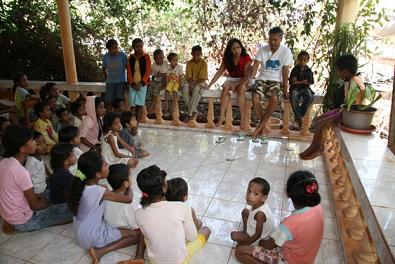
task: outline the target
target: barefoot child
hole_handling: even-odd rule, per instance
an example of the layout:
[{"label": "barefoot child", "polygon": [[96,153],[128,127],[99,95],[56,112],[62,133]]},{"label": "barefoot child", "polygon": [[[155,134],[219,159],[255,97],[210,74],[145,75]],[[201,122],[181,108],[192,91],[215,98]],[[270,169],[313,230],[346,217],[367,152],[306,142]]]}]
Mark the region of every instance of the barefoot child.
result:
[{"label": "barefoot child", "polygon": [[167,189],[166,172],[160,170],[157,166],[153,165],[144,169],[138,174],[137,179],[138,186],[142,192],[141,204],[143,208],[136,209],[136,221],[145,238],[149,258],[151,263],[189,263],[192,255],[205,246],[206,242],[209,237],[211,232],[207,227],[202,227],[198,232],[193,220],[191,208],[184,203],[180,202],[167,202],[165,196]]},{"label": "barefoot child", "polygon": [[77,99],[77,100],[71,103],[70,106],[70,110],[72,114],[71,118],[72,122],[72,125],[79,128],[83,119],[83,116],[85,116],[85,107],[82,103],[80,99]]},{"label": "barefoot child", "polygon": [[[78,170],[73,180],[68,203],[70,209],[74,215],[73,226],[77,242],[81,247],[88,250],[94,264],[98,264],[102,256],[112,251],[138,243],[139,236],[137,232],[131,230],[111,227],[103,221],[105,206],[104,201],[111,201],[123,203],[131,203],[132,199],[130,196],[109,191],[98,184],[99,180],[107,178],[108,174],[108,165],[95,150],[82,154],[78,162]],[[136,258],[142,260],[133,263],[144,263],[144,252],[138,249],[136,253]]]},{"label": "barefoot child", "polygon": [[[102,142],[102,155],[105,161],[110,165],[121,163],[126,164],[130,168],[134,168],[138,165],[138,161],[132,153],[136,153],[135,152],[134,148],[130,146],[120,137],[119,138],[119,133],[122,129],[120,118],[118,114],[114,112],[110,112],[105,115],[103,119],[103,132],[104,136]],[[118,142],[123,145],[125,149],[120,150],[118,147]]]},{"label": "barefoot child", "polygon": [[[160,90],[164,89],[166,85],[166,76],[168,68],[168,64],[164,59],[164,54],[162,50],[158,49],[154,51],[153,55],[154,59],[154,63],[152,65],[152,80],[149,86],[149,95],[151,102],[150,110],[155,110],[155,98],[160,95]],[[161,105],[158,106],[161,107]]]},{"label": "barefoot child", "polygon": [[[184,179],[180,178],[175,178],[167,181],[168,188],[166,194],[166,200],[169,201],[173,201],[186,202],[188,198],[188,185],[186,181]],[[197,218],[195,211],[192,207],[191,207],[193,220],[197,229],[199,230],[202,226],[202,221]]]},{"label": "barefoot child", "polygon": [[[110,201],[106,201],[106,204],[104,214],[104,221],[110,226],[116,228],[123,228],[132,230],[136,230],[138,228],[135,219],[135,210],[132,203],[122,203]],[[116,164],[109,166],[109,172],[107,180],[114,192],[123,195],[127,195],[133,198],[133,192],[131,188],[132,182],[129,180],[130,170],[125,164]]]},{"label": "barefoot child", "polygon": [[37,121],[36,121],[34,125],[34,129],[42,134],[47,145],[49,151],[58,141],[58,136],[54,129],[50,120],[52,116],[52,113],[50,107],[47,103],[43,102],[38,102],[35,106],[34,108],[39,117]]},{"label": "barefoot child", "polygon": [[258,245],[260,239],[268,239],[268,237],[274,229],[274,216],[269,206],[265,202],[268,196],[270,189],[269,183],[262,178],[258,177],[250,180],[246,195],[247,204],[252,207],[249,209],[244,209],[242,213],[243,225],[243,231],[232,231],[231,236],[232,240],[237,241],[239,246],[244,245]]},{"label": "barefoot child", "polygon": [[324,215],[322,206],[320,204],[321,198],[318,192],[318,184],[313,174],[307,171],[296,171],[287,179],[286,190],[287,194],[291,199],[296,210],[282,221],[279,227],[270,235],[270,239],[260,241],[259,246],[250,246],[238,247],[236,250],[236,257],[240,262],[245,264],[254,263],[278,263],[282,261],[289,264],[314,263],[317,254],[320,247],[323,236],[324,224]]},{"label": "barefoot child", "polygon": [[[121,114],[121,123],[123,128],[119,134],[120,138],[122,138],[127,144],[135,149],[136,157],[139,158],[146,157],[150,154],[145,150],[143,148],[143,146],[141,142],[137,142],[134,138],[135,133],[134,133],[137,129],[138,121],[137,123],[136,116],[130,111],[126,111]],[[118,142],[118,147],[122,149],[124,148],[123,145]]]},{"label": "barefoot child", "polygon": [[178,64],[178,55],[175,53],[170,53],[167,57],[168,60],[170,65],[169,66],[167,72],[166,79],[167,85],[166,83],[166,88],[165,103],[164,112],[167,113],[168,111],[168,98],[169,94],[172,94],[173,100],[173,105],[178,99],[178,93],[180,86],[181,88],[181,83],[183,72],[182,66]]},{"label": "barefoot child", "polygon": [[[79,157],[83,154],[82,150],[79,147],[81,142],[80,137],[80,135],[78,127],[72,126],[68,126],[63,128],[59,131],[59,141],[65,143],[70,143],[73,147],[73,152],[76,158],[78,162]],[[75,175],[75,174],[77,170],[77,162],[74,164],[75,165],[70,166],[69,170],[71,174]]]},{"label": "barefoot child", "polygon": [[36,143],[36,150],[33,155],[29,155],[26,161],[25,166],[26,170],[29,171],[31,178],[33,184],[34,192],[38,194],[44,192],[47,186],[47,176],[47,172],[42,156],[48,153],[48,149],[45,143],[44,138],[40,132],[34,131],[33,134],[33,139]]}]

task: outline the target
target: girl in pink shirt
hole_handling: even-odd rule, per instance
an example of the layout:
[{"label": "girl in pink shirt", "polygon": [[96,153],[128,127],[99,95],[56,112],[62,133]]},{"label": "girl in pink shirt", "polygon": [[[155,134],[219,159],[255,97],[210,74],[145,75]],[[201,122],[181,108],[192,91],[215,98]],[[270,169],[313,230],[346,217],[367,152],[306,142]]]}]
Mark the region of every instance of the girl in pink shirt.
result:
[{"label": "girl in pink shirt", "polygon": [[277,263],[300,264],[313,264],[317,254],[323,237],[324,223],[324,218],[323,209],[320,204],[321,198],[318,192],[318,184],[313,174],[307,171],[295,171],[288,179],[286,187],[287,196],[291,199],[296,210],[289,216],[284,219],[278,228],[270,235],[270,239],[260,241],[259,246],[254,247],[248,246],[237,248],[235,253],[238,260],[242,263],[264,263],[273,264]]}]

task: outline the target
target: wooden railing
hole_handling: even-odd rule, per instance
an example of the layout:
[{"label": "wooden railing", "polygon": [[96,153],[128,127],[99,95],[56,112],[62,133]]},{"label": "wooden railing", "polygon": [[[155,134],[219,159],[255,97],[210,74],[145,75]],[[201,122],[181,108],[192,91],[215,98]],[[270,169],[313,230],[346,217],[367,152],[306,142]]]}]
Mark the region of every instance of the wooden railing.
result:
[{"label": "wooden railing", "polygon": [[[147,117],[147,112],[145,108],[140,122],[147,126],[164,125],[166,126],[205,129],[206,131],[225,132],[235,132],[233,133],[243,132],[248,133],[252,130],[250,129],[252,109],[251,93],[247,91],[246,98],[246,106],[245,110],[246,122],[246,129],[242,132],[239,127],[233,125],[233,114],[232,110],[233,102],[237,98],[234,94],[227,107],[224,125],[220,128],[215,126],[214,121],[214,103],[219,100],[221,94],[221,90],[205,90],[202,96],[202,102],[208,103],[207,120],[206,124],[198,123],[194,120],[190,120],[186,125],[179,120],[179,106],[178,101],[173,102],[172,121],[164,121],[161,106],[162,95],[155,98],[155,108],[154,110],[156,119],[152,120]],[[313,104],[321,104],[324,96],[315,94],[313,102],[307,110],[301,131],[292,131],[289,129],[292,109],[289,101],[282,101],[284,111],[283,118],[280,123],[272,122],[277,120],[271,118],[271,125],[278,127],[282,124],[282,129],[274,128],[266,132],[267,135],[272,136],[288,137],[298,139],[309,139],[311,135],[309,131],[311,124],[311,112]],[[86,95],[89,91],[97,94],[105,92],[105,83],[97,82],[80,82],[74,85],[67,84],[66,82],[55,82],[61,91],[68,91],[70,99],[75,99],[79,93]],[[29,81],[29,88],[34,90],[38,94],[40,87],[46,83],[45,81]],[[0,87],[7,88],[12,87],[13,84],[11,80],[0,80]]]}]

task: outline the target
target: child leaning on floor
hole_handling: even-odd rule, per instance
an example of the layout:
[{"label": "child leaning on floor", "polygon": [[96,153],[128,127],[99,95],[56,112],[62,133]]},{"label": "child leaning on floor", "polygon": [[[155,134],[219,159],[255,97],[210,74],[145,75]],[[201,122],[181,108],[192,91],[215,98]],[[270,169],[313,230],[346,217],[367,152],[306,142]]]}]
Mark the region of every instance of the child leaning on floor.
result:
[{"label": "child leaning on floor", "polygon": [[[307,66],[310,56],[306,51],[301,51],[298,55],[297,60],[297,64],[292,70],[289,78],[290,88],[290,102],[293,109],[296,121],[298,125],[298,129],[301,129],[302,125],[302,120],[308,108],[313,100],[314,93],[309,86],[314,83],[313,71]],[[302,103],[300,106],[300,101],[302,98]]]},{"label": "child leaning on floor", "polygon": [[[110,201],[106,201],[106,204],[104,214],[104,221],[112,227],[129,229],[133,230],[137,229],[137,225],[135,219],[135,210],[132,203],[122,203]],[[130,169],[124,164],[116,164],[109,166],[109,172],[107,180],[114,192],[123,195],[127,195],[133,198],[132,183],[129,179]]]},{"label": "child leaning on floor", "polygon": [[33,134],[33,139],[36,143],[36,150],[33,155],[29,155],[26,161],[25,166],[26,170],[30,173],[31,179],[33,184],[34,192],[38,194],[44,192],[47,186],[47,175],[49,175],[45,166],[42,156],[48,153],[48,149],[43,137],[40,132],[34,131]]},{"label": "child leaning on floor", "polygon": [[[89,250],[89,254],[92,259],[92,263],[98,264],[102,256],[112,251],[132,245],[142,240],[141,236],[135,231],[127,229],[109,227],[103,220],[105,205],[104,201],[110,201],[124,203],[131,203],[133,198],[127,195],[109,191],[98,184],[99,180],[107,178],[109,169],[107,164],[96,151],[90,151],[83,154],[78,161],[78,170],[73,180],[72,186],[70,190],[68,205],[74,216],[73,221],[73,227],[77,242],[82,248]],[[144,263],[144,243],[139,243],[137,248],[136,259],[142,259],[139,261],[133,263]]]},{"label": "child leaning on floor", "polygon": [[[128,111],[121,113],[121,123],[123,128],[119,134],[120,138],[122,138],[128,145],[133,147],[135,149],[136,157],[139,158],[146,157],[150,154],[145,150],[143,149],[143,145],[141,142],[137,142],[134,138],[134,133],[137,129],[138,121],[137,123],[136,117],[131,111]],[[118,142],[118,146],[120,149],[124,149],[123,145]]]},{"label": "child leaning on floor", "polygon": [[[59,132],[59,142],[68,143],[72,145],[73,147],[73,152],[76,158],[78,162],[79,157],[83,154],[83,152],[79,147],[81,142],[80,137],[79,128],[74,126],[69,126],[62,128]],[[75,175],[75,174],[77,170],[77,162],[76,163],[68,168],[71,174]]]},{"label": "child leaning on floor", "polygon": [[[184,179],[180,178],[175,178],[167,181],[168,188],[166,194],[166,200],[169,201],[173,201],[186,202],[188,198],[188,185],[186,181]],[[197,218],[195,211],[192,207],[191,207],[193,220],[197,229],[199,230],[200,229],[202,225],[202,221]]]},{"label": "child leaning on floor", "polygon": [[76,163],[76,158],[73,152],[73,146],[69,143],[58,143],[51,149],[50,156],[50,163],[53,173],[49,179],[48,183],[50,192],[49,193],[50,198],[53,203],[66,203],[66,199],[68,195],[69,190],[73,181],[73,176],[68,168]]},{"label": "child leaning on floor", "polygon": [[279,227],[270,235],[270,239],[260,241],[259,246],[245,246],[236,248],[236,258],[242,263],[265,263],[272,264],[284,261],[289,264],[314,263],[318,251],[320,247],[323,236],[324,224],[324,215],[322,206],[320,204],[321,198],[318,192],[318,184],[313,174],[307,171],[296,171],[289,176],[286,185],[286,193],[291,199],[296,210],[282,221]]},{"label": "child leaning on floor", "polygon": [[[126,164],[130,168],[135,168],[139,162],[135,157],[135,149],[127,144],[119,135],[119,134],[122,129],[119,113],[111,112],[105,115],[103,119],[103,132],[104,136],[102,142],[102,155],[105,161],[110,165],[121,163]],[[123,145],[124,149],[119,150],[118,146],[118,142]]]},{"label": "child leaning on floor", "polygon": [[12,225],[17,231],[24,232],[36,230],[51,226],[69,223],[72,219],[70,211],[62,204],[51,205],[44,197],[39,194],[34,193],[33,185],[28,171],[22,165],[25,161],[28,155],[33,155],[36,151],[36,144],[33,138],[32,131],[24,127],[15,125],[10,125],[4,132],[2,139],[3,145],[5,149],[4,157],[0,162],[0,214],[3,220]]},{"label": "child leaning on floor", "polygon": [[164,108],[165,113],[169,112],[168,111],[168,98],[169,94],[171,94],[173,98],[173,104],[175,103],[174,102],[178,101],[178,92],[181,86],[182,81],[183,71],[182,66],[178,64],[178,56],[177,54],[172,52],[167,57],[169,63],[166,80],[167,84],[166,85],[165,107]]},{"label": "child leaning on floor", "polygon": [[166,173],[160,169],[154,165],[144,169],[138,174],[137,179],[138,186],[142,192],[141,204],[143,208],[136,209],[136,221],[145,239],[149,258],[151,263],[161,264],[168,263],[189,263],[192,255],[205,246],[206,242],[209,237],[211,232],[207,227],[203,227],[198,231],[193,220],[191,208],[184,203],[180,202],[167,202],[165,196],[167,189]]},{"label": "child leaning on floor", "polygon": [[242,212],[243,227],[243,231],[233,231],[231,234],[231,238],[238,243],[238,246],[247,245],[258,245],[260,239],[267,239],[274,229],[274,216],[269,206],[265,202],[268,196],[270,189],[269,183],[263,178],[258,177],[251,180],[249,183],[246,195],[247,204],[252,207],[249,209],[245,208]]}]

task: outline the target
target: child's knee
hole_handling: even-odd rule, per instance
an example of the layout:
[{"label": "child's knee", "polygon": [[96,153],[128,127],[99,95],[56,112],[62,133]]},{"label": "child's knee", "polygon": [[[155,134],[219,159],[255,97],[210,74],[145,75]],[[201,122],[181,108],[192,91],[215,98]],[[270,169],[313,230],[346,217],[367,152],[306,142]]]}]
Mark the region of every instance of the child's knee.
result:
[{"label": "child's knee", "polygon": [[204,226],[199,229],[199,233],[201,234],[205,237],[206,241],[208,240],[211,234],[211,231],[208,227]]}]

